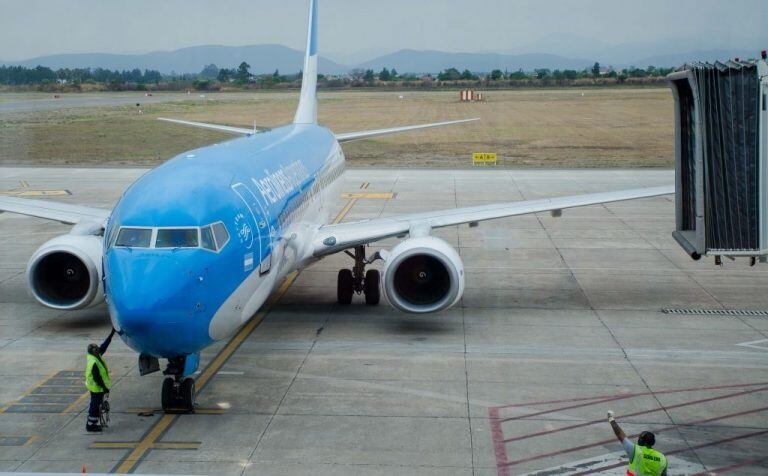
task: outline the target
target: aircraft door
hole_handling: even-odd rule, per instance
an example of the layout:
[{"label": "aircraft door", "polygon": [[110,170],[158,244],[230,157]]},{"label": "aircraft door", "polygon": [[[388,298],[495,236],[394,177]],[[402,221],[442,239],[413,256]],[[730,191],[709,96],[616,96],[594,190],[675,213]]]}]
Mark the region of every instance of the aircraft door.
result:
[{"label": "aircraft door", "polygon": [[271,267],[271,236],[268,218],[263,207],[250,189],[242,183],[232,185],[233,192],[237,193],[248,209],[246,216],[237,215],[235,225],[238,237],[247,250],[251,250],[250,261],[247,256],[243,262],[250,263],[251,267],[258,264],[260,274],[267,274]]}]

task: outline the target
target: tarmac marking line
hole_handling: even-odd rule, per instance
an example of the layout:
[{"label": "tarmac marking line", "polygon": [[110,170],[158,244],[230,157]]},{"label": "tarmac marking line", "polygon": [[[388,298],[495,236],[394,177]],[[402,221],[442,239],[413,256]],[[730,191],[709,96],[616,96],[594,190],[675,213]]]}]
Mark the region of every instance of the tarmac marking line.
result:
[{"label": "tarmac marking line", "polygon": [[37,382],[24,393],[17,399],[0,408],[0,414],[6,412],[9,408],[18,403],[18,401],[31,394],[38,388],[42,386],[45,382],[54,376],[58,374],[58,371],[47,375]]},{"label": "tarmac marking line", "polygon": [[655,395],[679,393],[723,389],[746,387],[764,386],[768,385],[768,381],[764,382],[741,384],[733,384],[713,386],[703,387],[696,387],[680,389],[671,389],[652,392],[645,392],[605,395],[590,397],[582,397],[566,399],[528,402],[524,403],[503,405],[496,407],[501,409],[506,408],[512,408],[522,406],[526,406],[546,404],[566,403],[583,401],[620,396],[632,396]]},{"label": "tarmac marking line", "polygon": [[[640,411],[619,416],[619,418],[624,418],[644,415],[677,408],[720,400],[766,391],[768,387],[760,387],[762,388],[747,390],[740,392],[697,400],[646,410]],[[605,419],[599,419],[571,425],[557,429],[528,434],[503,440],[506,443],[559,432],[593,425],[603,423]],[[509,421],[509,419],[502,419],[501,422]]]},{"label": "tarmac marking line", "polygon": [[[516,441],[592,425],[602,422],[603,420],[590,421],[569,426],[562,428],[533,433],[505,439],[501,423],[526,417],[558,412],[565,409],[592,405],[607,401],[633,398],[639,396],[655,394],[669,394],[699,391],[748,388],[738,392],[670,405],[666,409],[677,408],[731,398],[761,392],[768,390],[768,382],[757,383],[726,385],[680,389],[671,389],[662,391],[575,398],[507,405],[488,408],[491,435],[494,446],[498,474],[501,476],[510,475],[509,468],[515,465],[581,450],[592,447],[612,443],[612,439],[602,441],[529,457],[513,461],[508,460],[506,444]],[[499,413],[502,409],[546,403],[572,403],[575,402],[586,402],[580,404],[527,414],[520,417],[506,418],[500,418]],[[692,426],[768,410],[768,406],[724,415],[701,420],[664,427],[653,431],[658,432],[668,431],[683,426]],[[627,414],[623,417],[634,416],[661,411],[664,407]]]},{"label": "tarmac marking line", "polygon": [[366,193],[358,192],[352,193],[342,193],[340,197],[347,199],[381,199],[388,200],[393,198],[394,194],[390,192],[384,192],[376,193],[370,192]]},{"label": "tarmac marking line", "polygon": [[[205,368],[197,379],[198,394],[202,391],[220,369],[263,320],[277,302],[285,293],[298,276],[298,272],[293,272],[287,276],[277,292],[273,294],[260,311],[239,330]],[[128,455],[121,459],[113,469],[111,473],[132,473],[149,452],[161,442],[157,442],[178,418],[180,414],[165,414],[157,422],[152,425]],[[335,224],[340,223],[358,200],[352,197],[331,223]]]},{"label": "tarmac marking line", "polygon": [[[542,459],[598,446],[609,444],[615,441],[615,437],[587,444],[543,454],[533,456],[505,463],[507,467],[523,463]],[[693,426],[697,425],[744,415],[768,410],[768,407],[762,407],[760,408],[724,415],[678,425],[672,425],[653,430],[655,434],[676,429],[682,426]],[[638,433],[633,435],[628,435],[629,438],[639,437]],[[760,433],[768,433],[768,430],[765,430]],[[674,454],[672,451],[668,454]]]},{"label": "tarmac marking line", "polygon": [[732,471],[732,470],[759,464],[768,461],[768,457],[763,457],[727,466],[714,469],[710,471],[702,472],[694,474],[693,476],[708,476],[714,474],[719,474]]},{"label": "tarmac marking line", "polygon": [[[768,434],[768,430],[761,430],[755,432],[747,433],[706,443],[676,450],[666,452],[665,455],[672,455],[689,452],[698,449],[714,446],[725,443],[727,443],[761,435]],[[626,463],[620,463],[600,468],[596,468],[588,472],[584,472],[576,473],[571,476],[585,476],[600,471],[604,471],[609,469],[613,469],[618,467],[625,466]],[[705,472],[704,474],[715,474],[712,472]]]},{"label": "tarmac marking line", "polygon": [[86,392],[81,395],[73,402],[64,409],[61,413],[62,414],[70,413],[71,412],[84,401],[89,394],[90,393]]}]

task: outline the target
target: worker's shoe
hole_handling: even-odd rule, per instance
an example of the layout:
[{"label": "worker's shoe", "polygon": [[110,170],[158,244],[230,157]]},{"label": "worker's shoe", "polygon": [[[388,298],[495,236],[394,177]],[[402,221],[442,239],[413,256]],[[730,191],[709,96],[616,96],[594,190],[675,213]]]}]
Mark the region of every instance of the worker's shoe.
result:
[{"label": "worker's shoe", "polygon": [[97,417],[88,416],[87,421],[86,427],[86,431],[90,433],[97,433],[102,432],[102,427]]}]

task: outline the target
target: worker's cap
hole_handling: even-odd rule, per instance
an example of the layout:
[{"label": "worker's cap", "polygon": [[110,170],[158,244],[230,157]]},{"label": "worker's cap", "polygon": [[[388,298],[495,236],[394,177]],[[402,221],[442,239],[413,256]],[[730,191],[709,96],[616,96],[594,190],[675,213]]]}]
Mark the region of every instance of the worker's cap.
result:
[{"label": "worker's cap", "polygon": [[87,348],[87,352],[94,355],[98,353],[99,349],[99,345],[95,343],[90,343]]}]

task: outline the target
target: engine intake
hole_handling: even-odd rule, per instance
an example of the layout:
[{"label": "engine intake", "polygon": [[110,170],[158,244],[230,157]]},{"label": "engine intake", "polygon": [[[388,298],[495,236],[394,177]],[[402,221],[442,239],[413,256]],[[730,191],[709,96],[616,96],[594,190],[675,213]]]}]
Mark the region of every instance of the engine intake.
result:
[{"label": "engine intake", "polygon": [[47,307],[63,310],[76,310],[97,304],[104,299],[101,283],[101,271],[102,237],[83,235],[63,235],[46,242],[32,256],[27,267],[27,282],[31,293],[39,303]]},{"label": "engine intake", "polygon": [[383,288],[385,296],[392,305],[402,311],[410,313],[428,313],[440,311],[452,306],[461,298],[464,288],[464,273],[463,264],[460,257],[453,247],[439,238],[428,236],[408,239],[397,245],[386,257],[383,272]]}]

